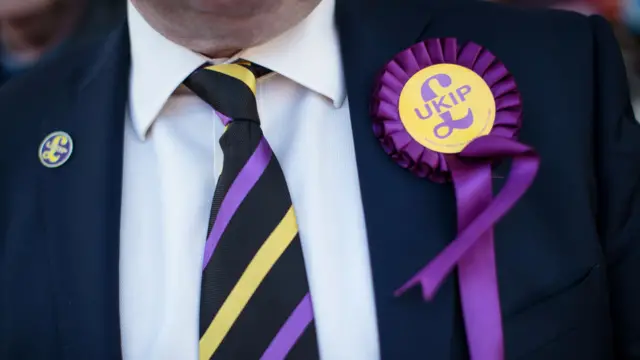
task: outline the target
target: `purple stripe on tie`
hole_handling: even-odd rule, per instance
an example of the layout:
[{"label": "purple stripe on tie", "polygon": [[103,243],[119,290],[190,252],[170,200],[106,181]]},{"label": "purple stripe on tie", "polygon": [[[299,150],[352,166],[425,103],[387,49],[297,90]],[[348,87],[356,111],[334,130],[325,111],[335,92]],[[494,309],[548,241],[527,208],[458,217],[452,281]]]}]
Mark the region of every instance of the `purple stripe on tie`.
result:
[{"label": "purple stripe on tie", "polygon": [[291,350],[313,319],[313,314],[311,298],[308,292],[296,308],[279,331],[261,358],[261,360],[283,360]]},{"label": "purple stripe on tie", "polygon": [[272,156],[272,150],[263,136],[258,146],[231,185],[224,198],[221,204],[213,225],[211,232],[208,237],[206,242],[202,269],[204,270],[210,260],[219,241],[230,220],[242,202],[264,172]]},{"label": "purple stripe on tie", "polygon": [[218,116],[221,120],[224,126],[227,126],[232,120],[231,118],[217,111],[215,111]]}]

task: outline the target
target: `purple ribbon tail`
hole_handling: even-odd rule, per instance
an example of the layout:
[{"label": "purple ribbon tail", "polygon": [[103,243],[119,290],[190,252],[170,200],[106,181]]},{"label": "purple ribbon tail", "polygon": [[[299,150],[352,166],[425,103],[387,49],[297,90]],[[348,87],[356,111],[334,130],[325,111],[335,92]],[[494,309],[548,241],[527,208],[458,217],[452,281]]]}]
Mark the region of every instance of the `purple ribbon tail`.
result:
[{"label": "purple ribbon tail", "polygon": [[[478,234],[478,240],[457,263],[460,295],[469,350],[471,359],[498,360],[504,359],[504,347],[501,310],[498,287],[494,248],[493,228],[482,234]],[[448,160],[451,165],[453,183],[455,188],[457,205],[458,225],[458,230],[462,231],[473,222],[477,215],[489,206],[493,198],[492,171],[490,164],[475,166],[466,166],[454,158]]]},{"label": "purple ribbon tail", "polygon": [[[502,323],[495,262],[493,227],[515,204],[532,184],[539,167],[539,158],[533,149],[514,140],[501,137],[488,135],[477,139],[466,147],[460,155],[460,160],[453,157],[447,159],[450,165],[455,188],[458,211],[458,237],[449,244],[442,252],[395,292],[397,297],[416,285],[421,284],[424,300],[431,300],[442,283],[455,266],[458,266],[459,281],[466,330],[472,360],[503,360],[504,354]],[[492,199],[492,186],[491,165],[492,161],[508,157],[513,158],[511,170],[503,189]]]}]

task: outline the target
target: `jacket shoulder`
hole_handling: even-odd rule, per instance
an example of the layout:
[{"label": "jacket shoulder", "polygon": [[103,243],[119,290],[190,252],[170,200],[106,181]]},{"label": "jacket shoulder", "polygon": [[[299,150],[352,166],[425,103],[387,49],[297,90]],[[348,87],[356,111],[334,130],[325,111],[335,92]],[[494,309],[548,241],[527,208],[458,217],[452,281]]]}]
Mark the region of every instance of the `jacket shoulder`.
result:
[{"label": "jacket shoulder", "polygon": [[518,23],[522,26],[531,26],[533,23],[542,25],[551,23],[555,25],[567,23],[574,26],[576,22],[580,23],[584,23],[589,16],[574,11],[549,8],[532,8],[518,7],[513,5],[497,3],[488,1],[473,1],[471,2],[466,2],[464,8],[468,11],[485,18],[494,20],[498,18],[509,20],[510,25]]},{"label": "jacket shoulder", "polygon": [[444,13],[451,15],[459,21],[461,26],[471,26],[482,32],[490,32],[501,38],[536,37],[554,43],[553,38],[562,39],[566,36],[577,36],[586,34],[590,35],[592,31],[588,15],[581,14],[577,12],[565,10],[544,8],[523,8],[507,4],[503,4],[487,1],[479,1],[459,0],[448,4],[444,4],[438,9]]},{"label": "jacket shoulder", "polygon": [[101,38],[80,44],[38,64],[25,73],[10,80],[0,88],[0,133],[5,134],[5,140],[0,143],[0,165],[8,167],[12,154],[21,151],[23,144],[32,143],[36,137],[41,137],[40,129],[44,121],[55,114],[59,114],[65,106],[72,104],[78,84],[91,68],[91,64],[103,47],[107,38]]},{"label": "jacket shoulder", "polygon": [[[6,114],[17,115],[29,113],[28,110],[45,105],[49,102],[48,94],[63,91],[74,85],[74,76],[86,63],[86,57],[97,50],[99,41],[90,43],[85,43],[68,50],[52,58],[44,60],[28,71],[10,80],[0,88],[0,111],[3,125],[12,122],[5,118]],[[30,108],[23,105],[30,104]]]}]

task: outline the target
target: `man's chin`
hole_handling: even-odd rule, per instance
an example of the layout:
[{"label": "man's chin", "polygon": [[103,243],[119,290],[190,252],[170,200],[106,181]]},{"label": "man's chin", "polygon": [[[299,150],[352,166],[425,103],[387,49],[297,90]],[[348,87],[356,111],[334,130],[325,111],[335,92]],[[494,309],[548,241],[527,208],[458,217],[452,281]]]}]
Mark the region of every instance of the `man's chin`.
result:
[{"label": "man's chin", "polygon": [[236,19],[243,18],[249,19],[254,17],[269,7],[270,3],[278,4],[282,1],[266,0],[188,0],[191,8],[196,11],[203,13],[210,13],[215,15],[220,18],[232,18]]}]

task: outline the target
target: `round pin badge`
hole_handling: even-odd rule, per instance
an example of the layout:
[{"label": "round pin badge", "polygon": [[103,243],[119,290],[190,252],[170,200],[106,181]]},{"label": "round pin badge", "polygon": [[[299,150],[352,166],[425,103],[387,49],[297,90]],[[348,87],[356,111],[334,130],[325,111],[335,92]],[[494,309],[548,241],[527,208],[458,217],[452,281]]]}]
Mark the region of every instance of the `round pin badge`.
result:
[{"label": "round pin badge", "polygon": [[61,166],[68,161],[73,151],[73,141],[68,133],[61,131],[57,131],[47,135],[40,145],[39,150],[39,157],[41,164],[48,168],[56,168]]},{"label": "round pin badge", "polygon": [[489,134],[492,130],[496,115],[496,103],[490,88],[482,78],[472,70],[456,64],[437,64],[425,68],[417,72],[407,81],[400,94],[398,106],[399,116],[406,130],[416,142],[431,150],[441,153],[450,154],[459,153],[476,138]]}]

